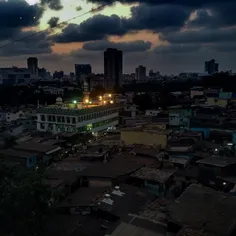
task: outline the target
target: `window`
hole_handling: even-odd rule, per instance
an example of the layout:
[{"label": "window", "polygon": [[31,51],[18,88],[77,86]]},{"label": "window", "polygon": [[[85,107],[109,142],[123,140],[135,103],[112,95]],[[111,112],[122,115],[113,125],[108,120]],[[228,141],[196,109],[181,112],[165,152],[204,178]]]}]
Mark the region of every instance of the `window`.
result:
[{"label": "window", "polygon": [[45,115],[41,115],[41,121],[45,121]]},{"label": "window", "polygon": [[70,123],[70,117],[67,117],[67,123]]}]

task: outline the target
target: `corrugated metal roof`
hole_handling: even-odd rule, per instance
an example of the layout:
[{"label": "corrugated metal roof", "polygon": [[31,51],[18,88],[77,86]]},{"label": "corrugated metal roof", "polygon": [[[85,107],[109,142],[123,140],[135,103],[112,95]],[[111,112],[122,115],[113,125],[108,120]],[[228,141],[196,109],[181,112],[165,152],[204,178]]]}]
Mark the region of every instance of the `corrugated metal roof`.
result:
[{"label": "corrugated metal roof", "polygon": [[133,225],[122,222],[113,232],[111,235],[112,236],[162,236],[162,234],[154,232],[151,231],[140,227],[137,227]]}]

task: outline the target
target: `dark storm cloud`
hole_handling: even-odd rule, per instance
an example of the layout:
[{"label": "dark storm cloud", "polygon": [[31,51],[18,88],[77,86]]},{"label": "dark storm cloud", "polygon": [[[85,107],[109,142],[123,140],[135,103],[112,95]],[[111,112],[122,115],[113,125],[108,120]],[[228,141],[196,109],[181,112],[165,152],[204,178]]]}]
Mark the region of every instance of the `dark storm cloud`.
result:
[{"label": "dark storm cloud", "polygon": [[144,4],[136,7],[132,7],[131,10],[132,16],[130,19],[124,20],[125,27],[128,29],[133,30],[148,29],[156,31],[161,31],[165,29],[170,29],[177,28],[177,29],[183,26],[185,22],[188,18],[191,12],[191,11],[181,6],[166,5],[154,6],[149,6]]},{"label": "dark storm cloud", "polygon": [[174,44],[181,44],[202,43],[213,43],[232,42],[236,40],[236,29],[231,29],[227,28],[227,29],[211,29],[196,30],[181,32],[172,32],[160,35],[161,40],[166,40],[171,43]]},{"label": "dark storm cloud", "polygon": [[83,46],[83,49],[90,51],[103,51],[107,48],[116,48],[125,52],[143,52],[149,50],[151,47],[151,42],[145,42],[141,40],[139,40],[128,42],[121,42],[117,43],[108,41],[107,40],[103,40],[101,41],[97,41],[85,43]]},{"label": "dark storm cloud", "polygon": [[[51,43],[47,40],[48,32],[44,32],[44,33],[34,35],[34,37],[30,37],[26,39],[17,41],[13,43],[6,41],[4,43],[0,43],[0,45],[6,45],[0,49],[0,56],[13,56],[28,55],[33,54],[31,55],[38,54],[51,53],[52,51],[51,47],[53,43]],[[35,33],[34,31],[26,31],[28,32],[23,32],[19,33],[18,37],[21,38],[25,38]]]},{"label": "dark storm cloud", "polygon": [[50,9],[58,11],[59,10],[63,9],[63,5],[61,4],[61,0],[41,0],[41,4],[44,5],[48,5],[48,6]]},{"label": "dark storm cloud", "polygon": [[234,52],[235,54],[236,48],[236,43],[234,42],[230,43],[226,43],[226,44],[224,43],[212,45],[213,46],[208,47],[209,50],[217,52],[232,53]]},{"label": "dark storm cloud", "polygon": [[[136,3],[143,3],[153,5],[169,4],[180,5],[195,7],[200,7],[209,5],[213,5],[224,2],[234,2],[234,0],[118,0],[118,2],[129,4]],[[89,2],[100,4],[113,4],[117,1],[111,0],[86,0]]]},{"label": "dark storm cloud", "polygon": [[189,21],[189,26],[192,27],[206,27],[213,28],[228,27],[236,25],[236,13],[235,15],[236,9],[236,2],[232,4],[230,4],[226,2],[226,3],[213,6],[211,8],[205,9],[198,9],[196,13],[196,18],[190,22]]},{"label": "dark storm cloud", "polygon": [[10,1],[6,2],[0,1],[0,26],[1,34],[5,29],[14,28],[18,28],[32,26],[36,25],[40,22],[37,21],[41,18],[43,12],[42,8],[36,5],[31,6],[29,5],[24,1]]},{"label": "dark storm cloud", "polygon": [[77,42],[83,42],[87,41],[100,40],[105,38],[106,36],[111,35],[124,35],[127,31],[124,27],[122,22],[120,18],[116,15],[108,16],[101,15],[97,15],[93,17],[88,19],[88,20],[83,22],[79,25],[75,24],[70,24],[64,29],[63,29],[62,33],[52,37],[52,39],[56,42],[60,43]]},{"label": "dark storm cloud", "polygon": [[53,18],[49,18],[51,19],[47,22],[50,27],[52,28],[58,25],[59,21],[59,17],[51,17]]},{"label": "dark storm cloud", "polygon": [[105,39],[109,36],[116,35],[121,36],[131,31],[145,30],[160,31],[178,29],[183,26],[185,22],[188,18],[191,12],[180,6],[176,7],[170,6],[153,6],[139,5],[141,6],[131,8],[132,16],[129,18],[121,18],[116,15],[108,16],[100,15],[96,15],[83,22],[79,25],[73,24],[68,25],[62,32],[54,37],[55,42],[63,43],[72,42],[81,42],[97,40]]},{"label": "dark storm cloud", "polygon": [[[204,24],[205,27],[207,25],[212,27],[227,26],[236,25],[236,0],[120,0],[119,2],[130,4],[128,3],[140,3],[147,6],[158,7],[162,6],[163,8],[168,6],[172,6],[172,9],[176,8],[176,11],[180,7],[189,10],[199,10],[199,14],[197,19],[193,22],[195,26],[201,26]],[[101,4],[111,4],[116,1],[110,0],[87,0],[90,2]],[[207,14],[207,13],[203,11],[207,9],[211,9],[211,15]],[[165,8],[162,13],[164,15]],[[183,16],[181,14],[180,21]],[[171,16],[169,19],[171,20]],[[152,10],[155,11],[155,9]]]},{"label": "dark storm cloud", "polygon": [[174,45],[165,45],[159,46],[154,49],[154,52],[158,54],[158,53],[163,54],[161,53],[168,54],[176,54],[191,53],[195,52],[201,49],[199,46],[200,45],[190,45],[176,44]]}]

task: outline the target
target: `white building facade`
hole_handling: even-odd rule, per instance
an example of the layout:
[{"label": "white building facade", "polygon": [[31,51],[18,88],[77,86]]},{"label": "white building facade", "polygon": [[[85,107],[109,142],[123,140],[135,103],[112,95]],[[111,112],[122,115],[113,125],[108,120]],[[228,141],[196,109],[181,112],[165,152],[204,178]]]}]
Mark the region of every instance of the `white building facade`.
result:
[{"label": "white building facade", "polygon": [[86,133],[99,132],[108,129],[109,127],[113,127],[118,125],[119,113],[119,107],[115,105],[103,105],[105,106],[100,106],[89,108],[77,109],[58,107],[42,107],[37,110],[37,131],[57,133],[63,132],[78,133]]}]

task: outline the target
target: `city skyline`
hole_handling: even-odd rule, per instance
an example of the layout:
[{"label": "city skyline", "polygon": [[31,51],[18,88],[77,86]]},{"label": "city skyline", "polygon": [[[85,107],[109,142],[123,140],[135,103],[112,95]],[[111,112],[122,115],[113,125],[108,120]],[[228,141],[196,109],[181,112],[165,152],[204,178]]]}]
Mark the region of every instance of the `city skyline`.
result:
[{"label": "city skyline", "polygon": [[141,64],[150,69],[158,70],[165,74],[178,73],[182,71],[204,72],[204,62],[214,57],[220,64],[220,70],[235,70],[235,58],[236,18],[234,14],[236,3],[232,0],[205,0],[188,2],[183,0],[145,0],[131,0],[121,1],[92,13],[83,14],[98,6],[97,3],[108,3],[112,0],[83,0],[79,3],[74,0],[43,0],[39,1],[35,0],[5,0],[0,2],[0,28],[3,33],[0,38],[0,45],[4,45],[12,40],[27,36],[40,30],[44,30],[58,23],[79,15],[82,15],[59,28],[47,30],[43,33],[19,42],[0,48],[0,66],[25,66],[27,57],[37,57],[39,61],[39,66],[44,67],[51,71],[60,70],[67,72],[74,71],[74,64],[91,64],[95,73],[103,72],[103,52],[109,47],[116,48],[124,52],[124,73],[134,72],[136,67]]}]

